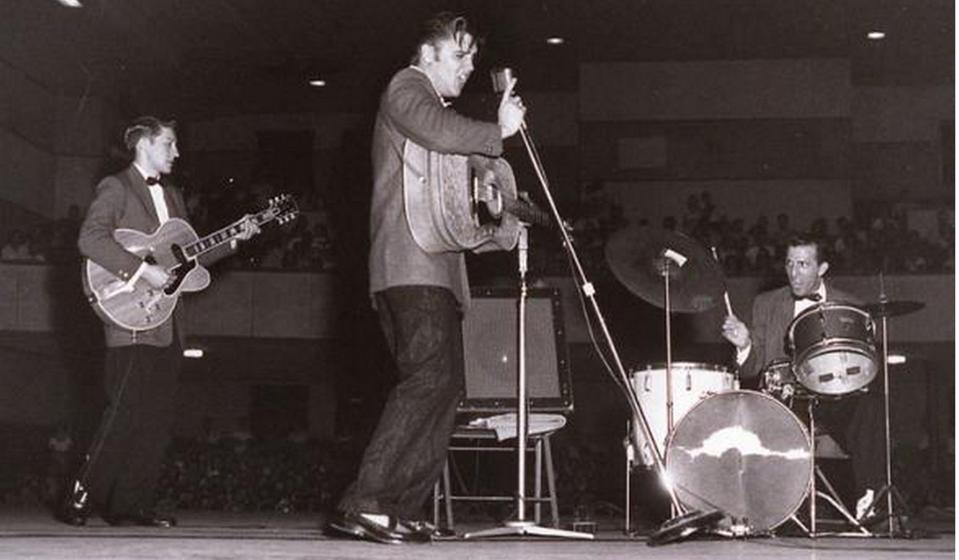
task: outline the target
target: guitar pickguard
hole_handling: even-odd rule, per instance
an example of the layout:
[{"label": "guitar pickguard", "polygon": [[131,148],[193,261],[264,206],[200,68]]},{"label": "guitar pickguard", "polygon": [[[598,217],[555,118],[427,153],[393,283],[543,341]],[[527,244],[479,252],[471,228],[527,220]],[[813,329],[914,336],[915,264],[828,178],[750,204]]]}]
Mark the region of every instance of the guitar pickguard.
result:
[{"label": "guitar pickguard", "polygon": [[193,259],[187,258],[179,244],[172,244],[170,250],[173,256],[179,264],[175,265],[169,271],[174,277],[173,281],[163,290],[169,296],[174,295],[181,287],[188,274],[198,266],[197,262]]}]

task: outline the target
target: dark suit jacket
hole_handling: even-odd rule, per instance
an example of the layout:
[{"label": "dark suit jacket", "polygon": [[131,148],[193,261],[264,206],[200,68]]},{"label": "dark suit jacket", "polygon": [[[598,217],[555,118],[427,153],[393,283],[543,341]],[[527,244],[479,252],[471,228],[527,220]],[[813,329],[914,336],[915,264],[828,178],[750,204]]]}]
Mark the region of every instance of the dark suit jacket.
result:
[{"label": "dark suit jacket", "polygon": [[410,285],[432,285],[450,289],[462,305],[468,305],[469,293],[463,252],[427,253],[417,245],[410,232],[405,213],[403,190],[403,158],[404,144],[408,139],[429,150],[440,153],[477,154],[495,157],[503,153],[499,124],[470,119],[445,106],[425,74],[417,69],[409,67],[396,73],[382,95],[374,129],[372,152],[374,182],[371,206],[371,248],[369,257],[370,291],[374,293],[393,286]]},{"label": "dark suit jacket", "polygon": [[[97,185],[95,197],[88,209],[79,233],[78,246],[81,254],[122,279],[128,279],[135,273],[143,261],[140,257],[126,250],[113,239],[113,232],[118,228],[128,228],[150,234],[160,225],[148,187],[137,169],[132,165],[123,171],[105,178]],[[156,346],[168,346],[173,342],[174,321],[181,345],[184,341],[183,316],[183,301],[178,304],[171,319],[152,329],[135,333],[105,322],[106,342],[108,346],[121,346],[135,344],[146,344]],[[179,190],[169,186],[164,186],[165,199],[170,217],[186,218],[186,206]]]},{"label": "dark suit jacket", "polygon": [[[748,358],[740,367],[740,376],[745,379],[755,378],[771,361],[788,358],[788,328],[794,317],[794,302],[789,285],[781,288],[761,293],[755,298],[752,310],[752,324],[750,331],[752,346]],[[827,282],[826,289],[827,301],[838,302],[860,305],[860,301],[852,295],[833,288]]]}]

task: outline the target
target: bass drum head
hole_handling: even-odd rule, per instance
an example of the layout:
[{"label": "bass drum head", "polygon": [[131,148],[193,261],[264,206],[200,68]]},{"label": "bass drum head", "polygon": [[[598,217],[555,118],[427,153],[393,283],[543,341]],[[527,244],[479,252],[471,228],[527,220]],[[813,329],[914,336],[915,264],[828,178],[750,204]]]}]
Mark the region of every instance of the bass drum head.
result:
[{"label": "bass drum head", "polygon": [[738,535],[766,533],[787,520],[801,505],[809,490],[813,464],[810,442],[806,428],[786,406],[769,396],[754,391],[734,391],[711,396],[694,406],[677,425],[667,444],[666,468],[679,500],[687,507],[704,511],[721,509],[725,516],[718,527]]}]

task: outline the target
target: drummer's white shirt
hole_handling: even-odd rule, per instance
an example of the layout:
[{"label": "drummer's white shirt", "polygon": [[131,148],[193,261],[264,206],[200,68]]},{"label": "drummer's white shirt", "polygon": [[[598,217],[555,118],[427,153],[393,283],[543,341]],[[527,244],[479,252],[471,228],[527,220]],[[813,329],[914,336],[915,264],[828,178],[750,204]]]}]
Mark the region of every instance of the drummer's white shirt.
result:
[{"label": "drummer's white shirt", "polygon": [[[810,299],[797,299],[794,303],[793,319],[802,312],[818,303]],[[748,357],[752,347],[751,339],[749,343],[744,349],[737,349],[737,355],[736,357],[737,365],[742,365]],[[827,301],[825,282],[820,282],[820,285],[816,292],[819,296],[819,302],[823,302]]]}]

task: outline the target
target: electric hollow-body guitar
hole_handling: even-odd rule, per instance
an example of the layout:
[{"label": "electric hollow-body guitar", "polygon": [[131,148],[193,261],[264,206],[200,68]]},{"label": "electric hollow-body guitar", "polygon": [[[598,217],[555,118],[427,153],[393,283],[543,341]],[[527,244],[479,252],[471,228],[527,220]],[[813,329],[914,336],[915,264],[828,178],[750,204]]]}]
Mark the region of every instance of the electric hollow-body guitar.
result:
[{"label": "electric hollow-body guitar", "polygon": [[155,288],[141,278],[121,279],[91,260],[85,259],[82,277],[84,292],[96,313],[102,320],[132,331],[143,331],[157,327],[169,318],[173,312],[181,293],[204,290],[211,282],[209,271],[197,261],[200,256],[236,239],[244,232],[243,224],[248,220],[260,226],[272,221],[285,223],[295,218],[299,211],[291,195],[284,194],[271,198],[268,206],[254,214],[240,219],[227,226],[201,238],[187,222],[173,217],[149,234],[126,228],[119,228],[113,232],[114,239],[128,251],[151,263],[165,268],[171,279],[164,288]]}]

